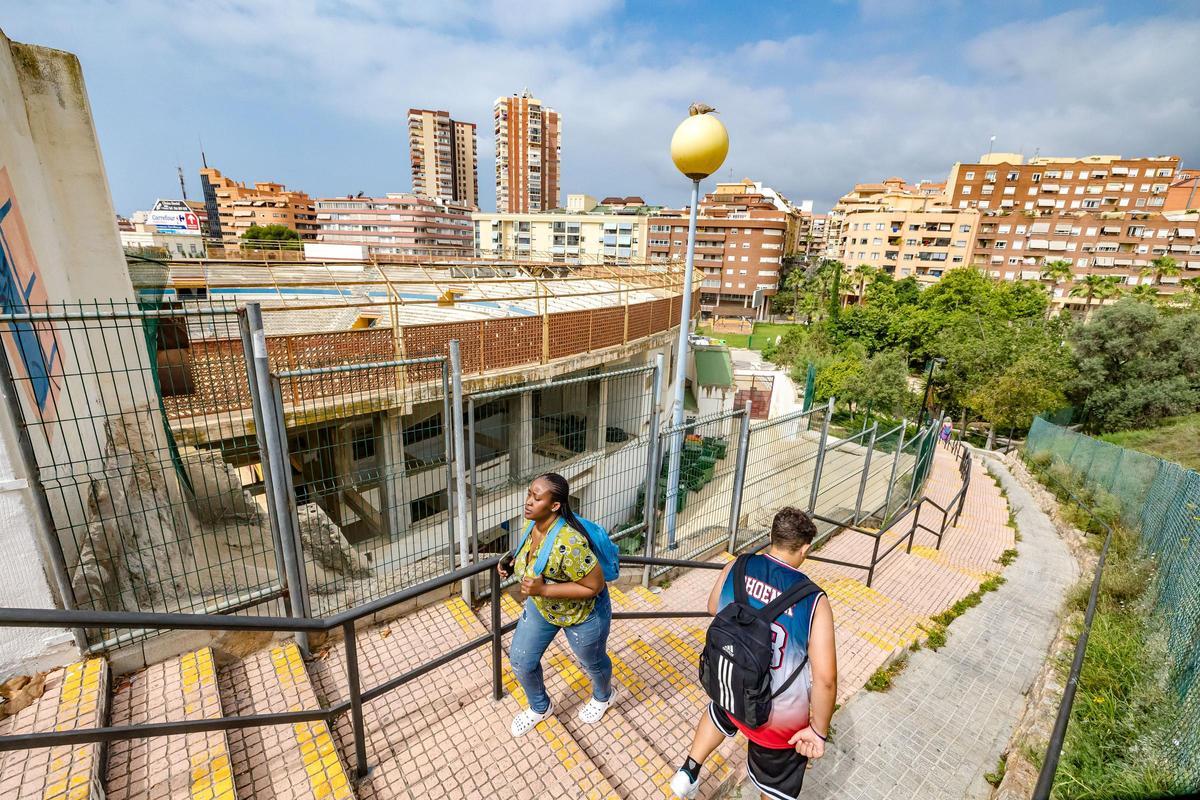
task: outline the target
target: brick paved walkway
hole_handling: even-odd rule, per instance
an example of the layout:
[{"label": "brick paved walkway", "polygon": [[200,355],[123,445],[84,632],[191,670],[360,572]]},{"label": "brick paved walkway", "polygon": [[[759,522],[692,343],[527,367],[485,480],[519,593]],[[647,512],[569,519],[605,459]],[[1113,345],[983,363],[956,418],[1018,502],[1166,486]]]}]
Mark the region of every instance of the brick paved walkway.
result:
[{"label": "brick paved walkway", "polygon": [[[876,800],[887,798],[987,798],[991,792],[982,775],[993,769],[1011,735],[1024,704],[1024,693],[1039,671],[1055,631],[1064,594],[1077,578],[1077,567],[1067,547],[1027,491],[1000,466],[995,468],[1012,504],[1023,539],[1017,560],[1004,571],[1007,583],[949,626],[948,644],[936,653],[924,650],[915,654],[887,693],[859,693],[835,715],[836,739],[830,753],[810,771],[805,792],[813,797]],[[1006,517],[993,482],[978,468],[959,527],[950,533],[937,561],[960,566],[974,583],[979,570],[994,550],[987,542],[1002,539]],[[898,562],[887,569],[895,575],[907,567]]]},{"label": "brick paved walkway", "polygon": [[[705,620],[664,618],[616,621],[609,641],[619,699],[600,725],[588,726],[575,717],[591,689],[561,636],[543,662],[558,714],[516,742],[508,734],[509,721],[525,702],[504,658],[505,698],[492,701],[490,654],[483,647],[365,705],[369,775],[352,781],[355,762],[349,715],[340,716],[330,730],[324,723],[273,726],[138,742],[111,748],[107,773],[113,795],[133,798],[352,798],[666,798],[668,779],[688,747],[694,723],[707,701],[695,678]],[[1004,500],[978,468],[961,525],[949,531],[940,551],[929,534],[919,534],[911,555],[899,548],[882,563],[870,588],[862,570],[811,562],[805,569],[828,590],[836,619],[841,677],[839,699],[844,704],[891,654],[922,634],[919,626],[977,586],[982,576],[999,569],[995,559],[1013,542]],[[208,651],[199,651],[123,679],[114,692],[114,722],[212,716],[218,703],[225,714],[295,710],[347,700],[343,646],[334,643],[305,664],[293,643],[283,643],[216,670]],[[364,689],[387,680],[486,633],[491,611],[452,600],[433,604],[383,626],[364,628],[356,634]],[[813,786],[836,786],[843,771],[858,764],[881,785],[901,786],[914,765],[938,764],[942,751],[967,759],[948,743],[918,747],[919,742],[964,739],[960,729],[930,722],[936,709],[919,707],[898,727],[884,729],[887,747],[868,759],[859,710],[878,698],[855,698],[838,716],[839,735],[848,757],[819,764],[810,775]],[[92,748],[6,754],[0,779],[0,797],[51,796],[49,789],[69,789],[72,800],[101,796]],[[988,651],[995,626],[976,631],[966,617],[952,627],[951,647],[973,647],[975,659],[952,681],[925,689],[943,700],[966,691],[974,701],[962,724],[986,721],[1001,699],[988,682],[1005,690],[1025,664],[1013,648]],[[106,681],[100,661],[51,675],[46,697],[11,722],[14,729],[60,724],[68,728],[102,721]],[[675,576],[664,589],[613,588],[617,610],[702,610],[716,573],[694,570]],[[707,764],[701,798],[718,797],[745,779],[744,744],[730,739]],[[929,485],[929,494],[944,505],[959,487],[956,458],[939,449]],[[857,563],[869,559],[872,538],[846,531],[820,550],[823,556]],[[1010,616],[1039,631],[1003,631],[1033,641],[1050,627],[1013,600]],[[996,762],[990,739],[980,739],[980,759],[963,763],[979,773]],[[1045,560],[1027,543],[1028,552],[1009,570],[1033,569]],[[514,618],[518,604],[506,594],[500,610],[505,621]],[[84,674],[85,701],[80,706],[74,686]],[[923,695],[895,690],[883,699]],[[940,522],[939,511],[925,521]]]}]

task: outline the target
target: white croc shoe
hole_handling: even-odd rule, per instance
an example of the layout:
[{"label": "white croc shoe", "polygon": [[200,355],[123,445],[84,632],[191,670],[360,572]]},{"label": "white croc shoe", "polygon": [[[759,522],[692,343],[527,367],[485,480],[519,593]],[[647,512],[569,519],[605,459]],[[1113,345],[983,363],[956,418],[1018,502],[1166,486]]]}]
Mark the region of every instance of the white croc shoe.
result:
[{"label": "white croc shoe", "polygon": [[535,728],[537,724],[553,714],[554,708],[552,700],[550,705],[544,713],[539,714],[533,711],[529,708],[524,709],[514,717],[510,727],[510,733],[515,737],[524,736]]},{"label": "white croc shoe", "polygon": [[695,798],[698,792],[700,783],[698,777],[694,782],[685,770],[679,769],[673,777],[670,783],[670,788],[673,794],[677,798]]},{"label": "white croc shoe", "polygon": [[609,700],[602,702],[591,698],[588,703],[583,706],[579,712],[578,716],[581,721],[588,724],[595,724],[600,722],[606,712],[614,703],[616,698],[617,692],[615,684],[612,688]]}]

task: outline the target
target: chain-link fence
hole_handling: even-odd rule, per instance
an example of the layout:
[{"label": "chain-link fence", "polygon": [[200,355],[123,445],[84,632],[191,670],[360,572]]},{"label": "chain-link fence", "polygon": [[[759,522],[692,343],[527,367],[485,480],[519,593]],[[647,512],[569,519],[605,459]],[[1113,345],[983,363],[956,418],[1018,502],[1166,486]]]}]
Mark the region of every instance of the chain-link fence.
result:
[{"label": "chain-link fence", "polygon": [[1155,609],[1167,623],[1171,682],[1178,708],[1177,723],[1169,738],[1175,749],[1166,755],[1193,786],[1200,785],[1200,590],[1200,474],[1175,463],[1088,437],[1038,418],[1034,420],[1025,447],[1030,458],[1046,453],[1077,470],[1090,485],[1104,489],[1117,500],[1122,523],[1139,530],[1143,546],[1155,559],[1157,572],[1154,589]]},{"label": "chain-link fence", "polygon": [[[743,408],[697,418],[681,427],[665,427],[659,438],[660,455],[655,498],[664,524],[657,526],[652,554],[679,559],[690,559],[718,548],[729,541],[729,523],[736,476],[736,457],[739,433],[747,410]],[[678,491],[670,491],[669,478],[671,446],[682,437]],[[673,531],[668,511],[673,505],[675,513]],[[656,574],[667,570],[658,568]]]},{"label": "chain-link fence", "polygon": [[448,368],[444,357],[424,357],[276,372],[274,387],[276,404],[285,422],[296,535],[299,540],[310,613],[320,617],[396,591],[453,570],[453,528],[450,511],[452,481],[448,447]]},{"label": "chain-link fence", "polygon": [[644,545],[645,492],[656,405],[657,372],[654,364],[650,364],[473,394],[467,397],[467,425],[466,438],[470,521],[474,555],[489,556],[515,548],[524,524],[524,502],[529,484],[540,474],[555,472],[566,478],[571,488],[571,504],[574,512],[603,526],[626,552],[641,552]]},{"label": "chain-link fence", "polygon": [[[236,308],[203,300],[182,302],[114,302],[45,306],[0,316],[5,332],[5,367],[11,378],[10,411],[17,422],[23,453],[38,480],[32,481],[63,605],[80,609],[208,613],[247,610],[284,593],[252,424],[249,381]],[[150,634],[138,631],[91,631],[87,647],[98,651]]]}]

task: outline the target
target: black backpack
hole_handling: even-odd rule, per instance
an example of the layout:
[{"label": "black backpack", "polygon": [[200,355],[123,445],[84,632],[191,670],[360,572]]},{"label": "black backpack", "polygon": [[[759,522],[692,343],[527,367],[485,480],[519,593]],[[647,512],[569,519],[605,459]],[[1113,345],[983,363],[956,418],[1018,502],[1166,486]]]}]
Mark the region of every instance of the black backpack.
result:
[{"label": "black backpack", "polygon": [[784,692],[800,674],[807,663],[807,657],[776,691],[772,692],[771,668],[773,657],[772,623],[784,612],[806,598],[821,591],[815,583],[805,578],[760,609],[751,607],[745,585],[746,567],[751,555],[745,554],[738,557],[733,567],[734,601],[716,615],[707,632],[705,645],[700,657],[700,682],[713,702],[731,716],[751,728],[758,728],[769,720],[773,698]]}]

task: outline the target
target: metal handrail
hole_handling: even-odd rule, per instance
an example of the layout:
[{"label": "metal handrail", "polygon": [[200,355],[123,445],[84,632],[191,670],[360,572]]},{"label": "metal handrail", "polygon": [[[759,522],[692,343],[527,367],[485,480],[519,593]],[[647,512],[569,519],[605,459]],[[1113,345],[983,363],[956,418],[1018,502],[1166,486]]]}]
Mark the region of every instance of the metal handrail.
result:
[{"label": "metal handrail", "polygon": [[[332,720],[348,711],[352,714],[358,777],[367,775],[366,741],[362,705],[488,644],[492,644],[493,698],[499,700],[503,695],[500,655],[502,636],[516,628],[516,622],[500,623],[500,579],[495,567],[503,556],[495,556],[323,619],[267,616],[236,617],[219,614],[188,614],[164,612],[134,612],[15,608],[0,608],[0,627],[57,627],[319,632],[342,628],[350,699],[331,705],[302,711],[218,717],[212,719],[177,721],[0,736],[0,752],[67,745],[107,742],[212,731]],[[354,626],[358,620],[486,571],[491,572],[491,630],[372,688],[362,691]],[[630,566],[661,566],[721,570],[725,565],[701,561],[623,555],[622,561]],[[651,612],[616,612],[613,619],[648,619],[710,617],[706,611],[658,610]]]}]

